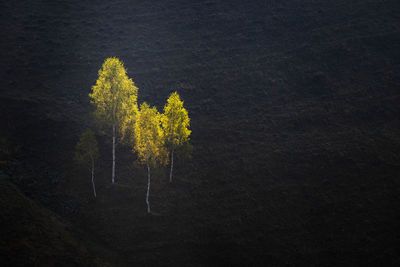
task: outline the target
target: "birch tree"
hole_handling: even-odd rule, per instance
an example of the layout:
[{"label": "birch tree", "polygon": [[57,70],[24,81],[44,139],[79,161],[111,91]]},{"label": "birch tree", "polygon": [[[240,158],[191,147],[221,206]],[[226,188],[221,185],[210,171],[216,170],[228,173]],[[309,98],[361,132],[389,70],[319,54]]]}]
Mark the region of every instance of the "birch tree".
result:
[{"label": "birch tree", "polygon": [[134,129],[135,145],[134,150],[137,150],[139,161],[143,164],[147,166],[148,178],[146,198],[147,212],[150,213],[151,211],[149,199],[151,178],[151,168],[159,164],[163,165],[166,164],[168,159],[167,152],[164,146],[164,139],[160,119],[161,116],[155,107],[151,107],[145,102],[140,106],[140,110],[138,113]]},{"label": "birch tree", "polygon": [[89,129],[82,133],[78,142],[75,149],[75,161],[82,165],[88,166],[91,173],[91,179],[93,190],[94,197],[96,198],[96,191],[94,179],[95,166],[95,162],[98,157],[98,146],[97,141],[95,135],[93,131]]},{"label": "birch tree", "polygon": [[165,106],[164,107],[164,113],[162,116],[162,125],[164,130],[166,142],[169,148],[171,157],[170,160],[170,172],[169,181],[171,184],[173,175],[174,153],[176,147],[182,145],[188,141],[191,131],[188,129],[190,125],[190,121],[187,110],[183,106],[183,100],[182,102],[179,95],[177,92],[173,92],[169,97]]},{"label": "birch tree", "polygon": [[137,111],[137,97],[138,89],[135,85],[132,79],[128,78],[126,70],[122,62],[117,57],[112,57],[105,60],[101,68],[98,72],[98,78],[95,85],[92,87],[92,91],[89,95],[91,102],[95,105],[96,109],[94,113],[98,120],[102,122],[106,127],[111,130],[112,140],[112,176],[111,178],[113,185],[115,181],[115,171],[116,157],[115,152],[116,144],[124,122],[129,121],[134,118]]}]

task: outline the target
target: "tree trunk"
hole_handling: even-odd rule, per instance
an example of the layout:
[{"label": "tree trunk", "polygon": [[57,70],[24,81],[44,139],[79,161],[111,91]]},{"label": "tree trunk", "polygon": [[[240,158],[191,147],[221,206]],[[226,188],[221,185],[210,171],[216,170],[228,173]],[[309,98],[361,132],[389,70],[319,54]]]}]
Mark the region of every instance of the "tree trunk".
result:
[{"label": "tree trunk", "polygon": [[147,193],[146,197],[147,209],[147,213],[150,213],[151,212],[150,207],[149,199],[150,187],[150,169],[149,164],[147,164],[148,174],[148,178]]},{"label": "tree trunk", "polygon": [[96,192],[94,180],[94,161],[92,158],[92,166],[91,170],[92,178],[92,183],[94,196],[96,199]]},{"label": "tree trunk", "polygon": [[113,125],[113,129],[112,146],[112,161],[113,159],[112,166],[112,184],[114,184],[115,178],[115,144],[116,136],[115,125]]},{"label": "tree trunk", "polygon": [[170,177],[169,182],[172,183],[172,179],[173,167],[174,158],[173,157],[174,153],[174,149],[173,147],[171,154],[171,164],[170,173]]}]

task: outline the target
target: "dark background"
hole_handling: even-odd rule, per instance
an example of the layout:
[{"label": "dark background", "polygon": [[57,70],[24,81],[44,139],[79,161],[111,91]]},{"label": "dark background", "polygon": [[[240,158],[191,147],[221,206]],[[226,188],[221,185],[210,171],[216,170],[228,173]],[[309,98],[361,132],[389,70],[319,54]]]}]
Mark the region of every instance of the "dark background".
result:
[{"label": "dark background", "polygon": [[[400,2],[396,0],[328,1],[309,0],[265,1],[126,1],[49,1],[0,1],[0,135],[1,139],[0,184],[0,260],[4,265],[71,266],[148,266],[152,265],[199,266],[399,266],[400,260],[396,247],[400,240],[400,92]],[[89,172],[73,163],[74,146],[85,127],[94,127],[88,95],[103,61],[111,55],[120,58],[139,89],[139,102],[146,101],[160,110],[173,89],[179,91],[191,118],[191,143],[194,148],[191,159],[177,158],[174,184],[167,184],[168,168],[158,168],[153,174],[151,198],[153,214],[147,216],[145,204],[146,173],[128,147],[120,145],[117,150],[117,185],[111,185],[111,145],[108,136],[99,136],[101,155],[96,172],[98,198],[93,200]]]}]

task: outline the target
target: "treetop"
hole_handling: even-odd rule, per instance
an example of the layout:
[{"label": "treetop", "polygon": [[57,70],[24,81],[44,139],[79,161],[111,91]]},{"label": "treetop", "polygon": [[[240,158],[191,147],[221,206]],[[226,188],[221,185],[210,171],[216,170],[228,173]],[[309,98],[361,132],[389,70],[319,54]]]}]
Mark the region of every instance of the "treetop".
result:
[{"label": "treetop", "polygon": [[190,119],[187,111],[183,106],[183,102],[180,98],[179,94],[175,91],[170,95],[164,108],[164,113],[161,119],[163,128],[165,132],[166,138],[171,145],[181,145],[189,140],[189,137],[191,133],[191,130],[189,130],[190,124]]}]

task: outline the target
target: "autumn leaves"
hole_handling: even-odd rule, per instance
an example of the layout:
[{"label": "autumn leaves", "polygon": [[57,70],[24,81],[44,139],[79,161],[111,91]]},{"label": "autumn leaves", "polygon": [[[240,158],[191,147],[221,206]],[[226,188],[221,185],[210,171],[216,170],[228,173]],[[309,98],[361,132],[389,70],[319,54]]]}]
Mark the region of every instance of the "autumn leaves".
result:
[{"label": "autumn leaves", "polygon": [[183,101],[181,101],[179,96],[177,92],[173,92],[170,96],[167,101],[167,103],[164,107],[164,113],[161,118],[162,126],[164,130],[164,137],[170,149],[171,158],[170,171],[170,175],[169,182],[172,182],[173,163],[174,157],[174,151],[177,146],[181,146],[187,142],[191,131],[187,128],[189,128],[190,121],[187,110],[183,106]]},{"label": "autumn leaves", "polygon": [[92,88],[92,92],[88,95],[91,99],[91,103],[95,105],[96,109],[94,115],[101,126],[105,127],[106,131],[111,128],[112,136],[112,183],[115,183],[115,161],[116,163],[115,147],[118,140],[118,134],[123,128],[126,132],[130,130],[129,126],[133,123],[137,112],[137,97],[138,89],[132,80],[128,76],[122,62],[117,58],[114,57],[106,59],[98,73],[98,78],[95,85]]},{"label": "autumn leaves", "polygon": [[150,188],[150,174],[151,168],[157,165],[167,165],[170,160],[171,164],[169,181],[172,182],[173,160],[173,155],[176,147],[185,144],[189,139],[190,132],[189,128],[190,120],[187,112],[177,92],[172,93],[168,99],[164,109],[164,113],[160,114],[155,107],[152,107],[145,102],[138,107],[137,101],[138,89],[132,80],[128,77],[123,64],[118,58],[113,57],[106,59],[98,73],[98,78],[89,95],[96,109],[94,114],[97,120],[102,126],[112,137],[112,157],[113,161],[112,174],[112,183],[115,183],[115,164],[116,160],[115,149],[117,141],[123,141],[132,147],[132,151],[137,153],[139,161],[148,168],[148,185],[146,199],[148,209],[147,210],[150,214],[150,205],[148,200]]}]

